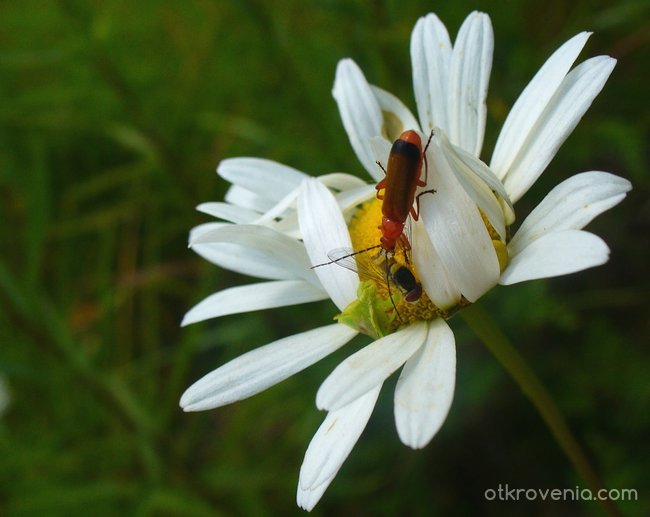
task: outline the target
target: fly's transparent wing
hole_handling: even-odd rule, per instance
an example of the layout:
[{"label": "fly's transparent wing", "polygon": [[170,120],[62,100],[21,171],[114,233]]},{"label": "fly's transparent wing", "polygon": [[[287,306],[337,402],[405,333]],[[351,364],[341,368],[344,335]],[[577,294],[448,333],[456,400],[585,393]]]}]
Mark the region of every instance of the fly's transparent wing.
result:
[{"label": "fly's transparent wing", "polygon": [[327,253],[332,263],[358,273],[362,280],[373,280],[384,284],[387,280],[386,273],[386,265],[382,265],[385,259],[378,257],[373,251],[377,248],[373,248],[356,252],[350,248],[337,248]]},{"label": "fly's transparent wing", "polygon": [[404,254],[407,265],[402,265],[395,260],[394,254],[385,252],[381,250],[377,254],[371,252],[376,248],[356,252],[350,248],[338,248],[328,252],[329,263],[325,265],[335,264],[357,273],[362,280],[371,280],[379,284],[385,284],[390,293],[392,284],[403,293],[407,302],[416,302],[422,295],[421,285],[417,281],[409,265],[410,253],[407,248],[402,247],[395,252]]}]

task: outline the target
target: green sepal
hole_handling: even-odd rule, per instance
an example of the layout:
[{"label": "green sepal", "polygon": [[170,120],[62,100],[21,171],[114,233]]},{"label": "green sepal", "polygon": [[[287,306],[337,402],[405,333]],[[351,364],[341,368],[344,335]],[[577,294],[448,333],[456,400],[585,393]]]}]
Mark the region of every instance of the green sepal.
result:
[{"label": "green sepal", "polygon": [[344,309],[342,313],[334,317],[335,320],[375,339],[388,335],[394,332],[399,325],[394,305],[401,301],[401,292],[393,293],[393,300],[386,296],[378,296],[377,291],[377,285],[371,280],[360,282],[357,292],[357,299],[352,302]]}]

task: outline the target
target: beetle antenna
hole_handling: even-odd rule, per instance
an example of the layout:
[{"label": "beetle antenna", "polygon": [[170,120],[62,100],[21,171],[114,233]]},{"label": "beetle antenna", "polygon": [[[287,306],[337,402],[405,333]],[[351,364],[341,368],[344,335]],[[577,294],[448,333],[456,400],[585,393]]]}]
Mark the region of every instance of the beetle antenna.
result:
[{"label": "beetle antenna", "polygon": [[318,267],[324,266],[336,263],[346,258],[347,258],[376,249],[381,247],[381,244],[378,244],[346,255],[330,261],[312,266],[310,269],[314,269]]}]

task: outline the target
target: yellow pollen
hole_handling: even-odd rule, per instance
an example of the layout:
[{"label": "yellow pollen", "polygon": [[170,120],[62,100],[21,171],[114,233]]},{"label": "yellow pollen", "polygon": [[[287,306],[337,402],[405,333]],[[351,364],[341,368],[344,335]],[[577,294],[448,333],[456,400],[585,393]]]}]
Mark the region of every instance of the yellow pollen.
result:
[{"label": "yellow pollen", "polygon": [[495,249],[501,272],[503,272],[509,261],[509,257],[506,243],[502,241],[497,231],[496,231],[483,212],[479,210],[481,217],[492,240],[492,243]]}]

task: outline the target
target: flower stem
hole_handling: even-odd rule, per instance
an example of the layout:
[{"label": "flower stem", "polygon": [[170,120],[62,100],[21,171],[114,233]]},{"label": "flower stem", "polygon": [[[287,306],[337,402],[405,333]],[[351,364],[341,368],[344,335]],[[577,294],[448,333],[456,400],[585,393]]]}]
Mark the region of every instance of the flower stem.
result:
[{"label": "flower stem", "polygon": [[604,511],[610,516],[616,516],[620,515],[618,508],[609,500],[597,497],[598,491],[604,489],[604,485],[569,428],[566,421],[547,390],[525,360],[484,310],[474,304],[463,309],[460,313],[465,321],[530,399],[544,421],[557,443],[571,462],[579,475],[585,480],[592,492],[599,501]]}]

